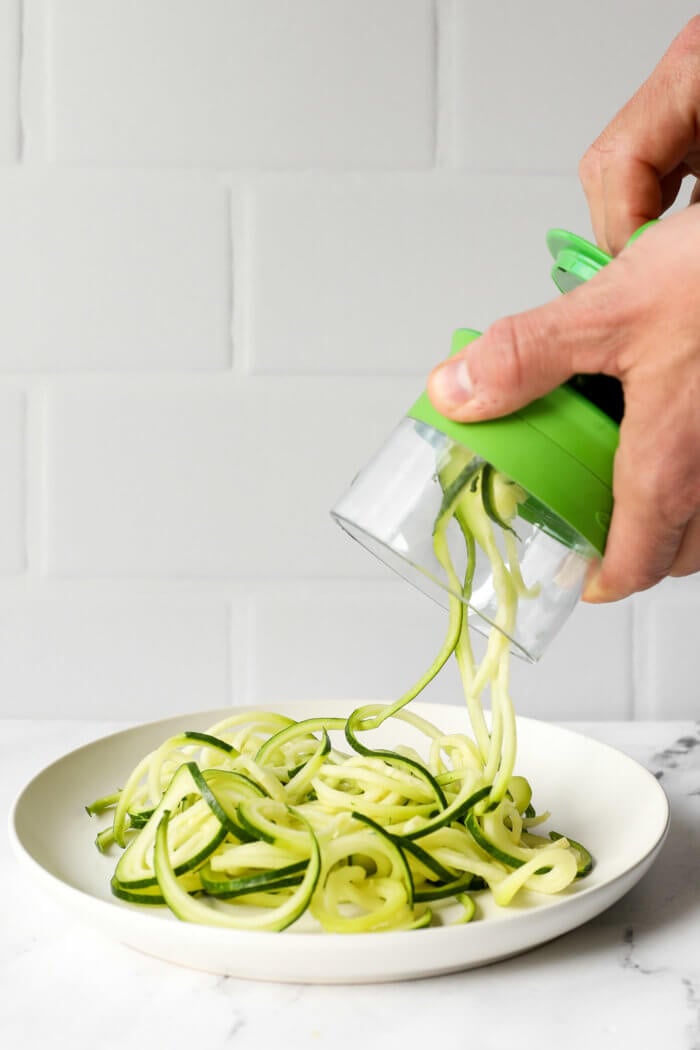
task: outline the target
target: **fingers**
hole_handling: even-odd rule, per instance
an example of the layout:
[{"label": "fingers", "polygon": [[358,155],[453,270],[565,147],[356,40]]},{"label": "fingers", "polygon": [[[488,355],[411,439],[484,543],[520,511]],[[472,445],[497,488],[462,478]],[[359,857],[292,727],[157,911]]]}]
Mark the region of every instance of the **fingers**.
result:
[{"label": "fingers", "polygon": [[582,600],[592,603],[613,602],[653,586],[667,576],[680,577],[692,575],[700,570],[700,511],[684,524],[671,524],[660,511],[662,500],[660,493],[654,493],[652,498],[641,498],[632,503],[623,490],[616,504],[604,558],[594,570],[586,583]]},{"label": "fingers", "polygon": [[579,165],[579,174],[587,198],[595,239],[599,246],[613,256],[619,254],[635,231],[650,220],[658,218],[675,201],[684,177],[688,173],[684,164],[679,165],[662,178],[645,162],[634,156],[613,152],[594,152],[597,147],[592,147]]},{"label": "fingers", "polygon": [[592,145],[581,161],[579,173],[589,206],[594,233],[599,244],[613,254],[617,254],[640,225],[659,216],[677,194],[684,173],[682,167],[685,157],[697,147],[697,128],[700,115],[700,16],[695,16],[676,38],[651,75]]},{"label": "fingers", "polygon": [[625,298],[616,293],[619,278],[610,272],[617,264],[611,265],[585,285],[544,306],[497,322],[472,344],[437,367],[428,379],[428,393],[437,410],[457,421],[473,421],[505,415],[543,395],[577,372],[605,372],[615,375],[614,354],[624,330],[618,307]]},{"label": "fingers", "polygon": [[635,506],[623,498],[615,507],[604,558],[588,580],[583,595],[583,600],[590,603],[613,602],[651,587],[670,574],[683,532],[683,526],[669,526],[659,521],[651,506],[640,503]]},{"label": "fingers", "polygon": [[676,577],[688,576],[700,571],[700,511],[687,524],[668,575]]},{"label": "fingers", "polygon": [[652,586],[668,575],[687,575],[700,569],[700,466],[697,453],[700,446],[700,433],[693,398],[674,397],[678,387],[673,378],[651,373],[642,381],[646,390],[628,389],[629,406],[621,427],[620,442],[614,465],[614,510],[603,561],[587,582],[583,597],[590,602],[615,601]]},{"label": "fingers", "polygon": [[[635,500],[621,483],[615,505],[604,557],[587,582],[582,600],[592,603],[613,602],[653,586],[670,573],[683,533],[683,525],[671,525],[659,514],[657,499],[639,495]],[[616,463],[616,480],[620,472]]]},{"label": "fingers", "polygon": [[602,213],[602,232],[605,250],[614,255],[619,254],[634,232],[645,223],[658,217],[662,211],[662,194],[658,174],[648,163],[630,155],[610,152],[601,157],[601,200],[599,206]]}]

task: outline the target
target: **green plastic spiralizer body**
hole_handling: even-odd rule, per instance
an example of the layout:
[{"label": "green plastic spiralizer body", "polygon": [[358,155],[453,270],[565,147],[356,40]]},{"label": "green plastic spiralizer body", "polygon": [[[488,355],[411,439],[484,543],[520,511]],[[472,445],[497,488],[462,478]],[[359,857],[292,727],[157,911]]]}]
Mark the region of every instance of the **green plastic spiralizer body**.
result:
[{"label": "green plastic spiralizer body", "polygon": [[[519,602],[516,622],[509,634],[513,651],[532,660],[538,659],[579,599],[590,562],[604,551],[612,507],[612,468],[623,410],[622,391],[616,380],[597,376],[578,376],[519,411],[500,419],[470,424],[454,422],[438,413],[424,392],[374,459],[361,471],[331,513],[344,529],[383,561],[444,605],[449,592],[461,597],[435,556],[431,535],[444,493],[438,475],[449,458],[476,456],[524,490],[511,530],[517,539],[517,558],[529,596]],[[590,278],[611,260],[609,256],[591,243],[562,230],[550,230],[546,240],[554,260],[552,278],[563,293]],[[478,617],[471,622],[486,629],[495,619],[498,604],[490,560],[478,556],[469,607]],[[456,532],[449,551],[458,577],[464,572],[464,546]],[[458,329],[452,339],[453,354],[481,335],[473,329]]]}]

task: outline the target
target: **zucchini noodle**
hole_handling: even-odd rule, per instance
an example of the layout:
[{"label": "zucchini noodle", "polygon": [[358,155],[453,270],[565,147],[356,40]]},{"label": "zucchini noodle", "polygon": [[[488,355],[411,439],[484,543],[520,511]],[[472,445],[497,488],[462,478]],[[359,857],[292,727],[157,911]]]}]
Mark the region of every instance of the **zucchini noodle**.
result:
[{"label": "zucchini noodle", "polygon": [[[550,814],[534,812],[528,780],[515,774],[516,722],[509,694],[509,637],[514,631],[518,602],[535,596],[522,579],[512,523],[525,493],[487,464],[457,447],[437,467],[443,498],[434,526],[433,547],[450,592],[448,631],[440,651],[424,675],[394,703],[359,706],[348,718],[311,718],[299,721],[266,710],[239,711],[202,732],[183,732],[167,740],[137,764],[122,789],[87,806],[89,815],[111,814],[111,823],[96,835],[100,852],[121,849],[111,884],[114,895],[132,904],[167,907],[181,920],[238,929],[279,931],[288,927],[344,933],[413,929],[478,918],[480,893],[490,893],[498,905],[507,907],[520,892],[558,894],[592,870],[592,858],[583,845],[552,831],[548,837],[532,833]],[[406,707],[455,655],[473,735],[446,733]],[[479,549],[489,560],[497,606],[483,659],[477,664],[471,645],[467,612]],[[372,731],[391,718],[406,723],[424,739],[423,753],[412,747],[374,748]],[[447,532],[454,521],[463,539],[466,558],[462,579],[452,563]],[[486,689],[491,693],[490,727],[481,703]]]}]

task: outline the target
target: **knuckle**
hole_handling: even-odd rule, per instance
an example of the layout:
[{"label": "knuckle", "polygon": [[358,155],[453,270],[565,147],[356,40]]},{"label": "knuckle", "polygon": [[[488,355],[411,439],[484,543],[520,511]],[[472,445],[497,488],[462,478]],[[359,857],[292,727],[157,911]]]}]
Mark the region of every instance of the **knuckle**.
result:
[{"label": "knuckle", "polygon": [[694,476],[681,465],[674,465],[673,457],[665,458],[648,464],[631,472],[625,485],[623,499],[629,506],[637,508],[639,528],[656,535],[658,547],[673,543],[700,505],[700,478]]},{"label": "knuckle", "polygon": [[670,527],[685,525],[697,510],[700,505],[700,486],[697,481],[687,478],[679,478],[678,484],[669,487],[663,501],[666,505],[663,513],[663,518]]},{"label": "knuckle", "polygon": [[666,576],[666,571],[659,568],[655,568],[648,566],[644,566],[639,568],[628,570],[625,575],[623,583],[626,595],[637,593],[648,590],[660,582]]},{"label": "knuckle", "polygon": [[586,193],[593,186],[599,177],[600,169],[600,156],[595,143],[589,147],[581,158],[578,165],[578,177]]},{"label": "knuckle", "polygon": [[492,349],[491,363],[495,380],[501,385],[510,389],[518,390],[523,386],[525,375],[525,365],[519,327],[515,318],[508,316],[500,319],[489,327],[488,334]]},{"label": "knuckle", "polygon": [[696,54],[700,46],[700,14],[696,14],[689,19],[672,44],[672,48],[686,49]]},{"label": "knuckle", "polygon": [[578,177],[584,188],[590,184],[592,177],[592,165],[590,157],[590,149],[580,158],[578,165]]},{"label": "knuckle", "polygon": [[567,323],[575,331],[586,330],[586,340],[573,340],[571,352],[571,372],[599,372],[620,378],[622,351],[629,342],[636,323],[634,299],[636,293],[630,288],[626,270],[616,260],[583,286],[575,290],[561,300],[566,312]]},{"label": "knuckle", "polygon": [[636,525],[628,519],[624,524],[618,525],[615,535],[611,531],[610,541],[607,546],[603,562],[601,575],[604,582],[604,590],[619,599],[634,593],[648,589],[665,577],[673,559],[673,553],[677,546],[676,542],[666,543],[659,533],[659,539],[650,545],[650,537],[635,531]]},{"label": "knuckle", "polygon": [[668,487],[668,479],[664,472],[662,465],[656,462],[650,462],[640,469],[640,464],[632,464],[616,498],[625,503],[639,523],[654,524],[656,531],[664,531],[673,523],[675,516],[672,495],[673,489]]},{"label": "knuckle", "polygon": [[667,531],[682,528],[693,515],[700,504],[700,478],[697,471],[688,471],[681,449],[677,449],[675,454],[665,457],[641,472],[638,484],[641,490],[641,497],[656,513],[661,528]]},{"label": "knuckle", "polygon": [[685,576],[700,571],[700,514],[696,513],[687,524],[680,544],[669,572],[670,576]]},{"label": "knuckle", "polygon": [[605,570],[605,586],[607,591],[615,595],[618,600],[639,592],[650,589],[663,578],[663,573],[651,573],[647,567],[624,566],[620,568],[614,566]]}]

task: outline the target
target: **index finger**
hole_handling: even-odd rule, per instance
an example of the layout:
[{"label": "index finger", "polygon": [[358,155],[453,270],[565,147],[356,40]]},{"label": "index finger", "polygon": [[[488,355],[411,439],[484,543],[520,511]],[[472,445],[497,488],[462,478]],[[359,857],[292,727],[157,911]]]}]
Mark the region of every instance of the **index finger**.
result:
[{"label": "index finger", "polygon": [[700,119],[700,15],[692,19],[675,39],[650,76],[610,123],[586,153],[580,165],[581,181],[588,200],[595,235],[602,247],[614,254],[620,251],[634,231],[642,224],[659,216],[664,206],[663,180],[679,167],[696,142],[696,128]]}]

